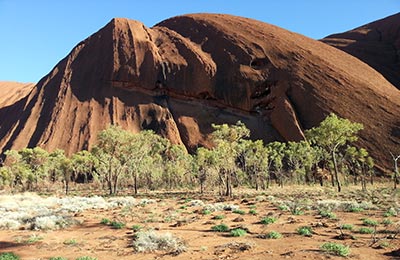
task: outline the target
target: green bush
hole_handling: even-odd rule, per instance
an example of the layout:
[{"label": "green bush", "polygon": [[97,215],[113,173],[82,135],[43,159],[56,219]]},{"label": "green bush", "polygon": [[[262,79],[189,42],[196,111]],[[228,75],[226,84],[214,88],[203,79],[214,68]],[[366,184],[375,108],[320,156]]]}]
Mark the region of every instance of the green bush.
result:
[{"label": "green bush", "polygon": [[76,258],[76,260],[99,260],[95,257],[85,256],[80,257]]},{"label": "green bush", "polygon": [[361,234],[370,234],[374,233],[374,230],[370,228],[364,227],[361,228],[357,231]]},{"label": "green bush", "polygon": [[230,232],[230,235],[234,237],[241,237],[246,235],[247,234],[246,230],[239,228],[234,228],[236,229],[232,229]]},{"label": "green bush", "polygon": [[360,207],[353,206],[347,209],[348,212],[355,212],[355,213],[364,211],[364,209]]},{"label": "green bush", "polygon": [[141,230],[142,228],[142,226],[140,225],[136,225],[138,224],[132,226],[132,230],[136,232]]},{"label": "green bush", "polygon": [[338,243],[328,242],[326,243],[324,243],[321,247],[322,250],[327,253],[333,255],[345,257],[349,255],[350,254],[350,250],[349,246],[346,246]]},{"label": "green bush", "polygon": [[391,208],[382,215],[385,217],[390,217],[397,216],[397,211],[393,208]]},{"label": "green bush", "polygon": [[390,219],[387,218],[383,219],[381,223],[384,225],[389,225],[393,224],[393,221]]},{"label": "green bush", "polygon": [[282,234],[278,232],[274,231],[272,231],[267,234],[267,238],[272,239],[277,239],[282,238]]},{"label": "green bush", "polygon": [[100,225],[101,224],[107,225],[110,224],[111,221],[109,219],[105,218],[104,218],[100,221]]},{"label": "green bush", "polygon": [[212,212],[210,210],[206,209],[202,211],[202,214],[205,215],[210,215]]},{"label": "green bush", "polygon": [[304,227],[300,227],[297,229],[297,233],[300,235],[310,237],[312,236],[312,228],[308,226],[302,226]]},{"label": "green bush", "polygon": [[363,219],[363,225],[368,226],[376,226],[378,225],[378,221],[369,219]]},{"label": "green bush", "polygon": [[225,232],[229,231],[229,227],[225,224],[221,224],[213,226],[212,225],[211,229],[216,232]]},{"label": "green bush", "polygon": [[225,216],[223,215],[217,215],[212,218],[216,220],[221,220],[225,218]]},{"label": "green bush", "polygon": [[243,215],[245,214],[245,211],[244,210],[236,209],[232,211],[233,213]]},{"label": "green bush", "polygon": [[256,213],[258,212],[254,209],[250,209],[249,212],[249,214],[254,215],[258,214]]},{"label": "green bush", "polygon": [[341,227],[341,229],[347,230],[351,230],[355,227],[351,224],[342,224]]},{"label": "green bush", "polygon": [[121,229],[125,227],[125,223],[122,222],[112,221],[111,224],[112,227],[116,229]]},{"label": "green bush", "polygon": [[67,258],[63,257],[53,257],[49,258],[49,260],[69,260]]},{"label": "green bush", "polygon": [[13,253],[11,252],[4,252],[6,253],[1,253],[0,256],[0,260],[18,260],[21,258],[19,257]]},{"label": "green bush", "polygon": [[320,210],[319,213],[320,216],[324,218],[335,219],[336,217],[336,216],[333,212],[324,210]]},{"label": "green bush", "polygon": [[275,223],[277,219],[274,217],[266,217],[262,219],[261,219],[260,223],[266,225],[270,224]]}]

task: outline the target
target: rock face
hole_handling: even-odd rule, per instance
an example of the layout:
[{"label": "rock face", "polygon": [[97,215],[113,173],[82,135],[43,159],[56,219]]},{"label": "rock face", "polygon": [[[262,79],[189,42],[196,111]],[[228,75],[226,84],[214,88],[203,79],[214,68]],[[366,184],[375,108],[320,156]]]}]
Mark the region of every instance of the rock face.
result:
[{"label": "rock face", "polygon": [[388,17],[362,26],[347,32],[331,35],[321,40],[322,41],[328,44],[344,51],[358,58],[368,64],[382,74],[385,78],[399,89],[400,89],[400,13]]},{"label": "rock face", "polygon": [[40,146],[50,150],[61,148],[70,153],[83,149],[89,149],[95,141],[98,132],[111,124],[117,124],[135,133],[143,129],[151,129],[177,143],[183,143],[190,151],[199,146],[208,146],[212,123],[234,123],[241,119],[252,131],[252,137],[266,140],[301,140],[304,136],[303,131],[316,125],[331,111],[341,116],[364,124],[365,129],[361,134],[360,144],[367,148],[382,167],[390,167],[386,149],[400,144],[400,92],[371,67],[351,56],[325,44],[265,23],[245,18],[212,14],[195,14],[170,18],[149,29],[138,21],[123,19],[114,19],[102,29],[77,45],[48,75],[44,77],[26,97],[12,106],[19,113],[0,113],[0,150],[17,149],[28,146]]}]

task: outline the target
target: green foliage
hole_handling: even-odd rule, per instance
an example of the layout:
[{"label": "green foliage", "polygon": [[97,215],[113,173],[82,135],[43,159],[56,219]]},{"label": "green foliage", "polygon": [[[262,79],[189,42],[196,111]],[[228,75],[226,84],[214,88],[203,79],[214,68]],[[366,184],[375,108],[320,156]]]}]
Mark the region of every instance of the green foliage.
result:
[{"label": "green foliage", "polygon": [[206,209],[205,208],[202,212],[203,215],[210,215],[212,212],[210,210]]},{"label": "green foliage", "polygon": [[350,224],[343,224],[339,227],[342,229],[347,230],[352,230],[354,227],[354,225]]},{"label": "green foliage", "polygon": [[137,224],[132,226],[132,230],[136,232],[140,231],[143,227],[140,225]]},{"label": "green foliage", "polygon": [[6,253],[1,253],[0,256],[0,260],[19,260],[20,258],[20,257],[11,252],[4,252]]},{"label": "green foliage", "polygon": [[212,226],[211,229],[212,230],[216,232],[225,232],[229,231],[229,227],[225,224],[220,224],[218,225]]},{"label": "green foliage", "polygon": [[321,249],[325,252],[329,254],[338,256],[345,257],[349,255],[350,254],[350,250],[349,246],[346,246],[338,243],[328,242],[321,245]]},{"label": "green foliage", "polygon": [[86,256],[82,256],[75,259],[76,260],[99,260],[95,257]]},{"label": "green foliage", "polygon": [[250,209],[249,212],[249,214],[253,215],[257,215],[257,211],[254,209]]},{"label": "green foliage", "polygon": [[390,209],[386,211],[383,215],[385,217],[390,217],[397,216],[397,212],[394,208],[390,208]]},{"label": "green foliage", "polygon": [[64,245],[74,245],[78,244],[77,240],[73,238],[69,239],[68,239],[63,242]]},{"label": "green foliage", "polygon": [[387,218],[383,219],[381,223],[384,225],[387,225],[385,226],[393,224],[393,221],[390,219]]},{"label": "green foliage", "polygon": [[278,239],[282,238],[282,234],[278,232],[274,231],[270,231],[272,232],[267,233],[267,238],[272,239]]},{"label": "green foliage", "polygon": [[332,219],[336,219],[336,215],[333,212],[325,210],[320,210],[319,213],[320,216],[321,214],[321,217],[326,218]]},{"label": "green foliage", "polygon": [[367,219],[363,219],[363,225],[368,226],[376,226],[378,225],[378,221],[366,218]]},{"label": "green foliage", "polygon": [[311,227],[307,226],[302,226],[304,227],[300,227],[297,229],[297,233],[300,235],[304,236],[311,237],[313,232]]},{"label": "green foliage", "polygon": [[62,257],[53,257],[49,258],[49,260],[68,260],[68,258]]},{"label": "green foliage", "polygon": [[100,225],[101,224],[107,225],[111,223],[111,221],[109,219],[105,218],[104,218],[100,221]]},{"label": "green foliage", "polygon": [[374,230],[370,228],[365,227],[361,227],[358,231],[358,233],[363,234],[370,234],[374,233]]},{"label": "green foliage", "polygon": [[243,215],[246,213],[244,210],[236,209],[232,211],[233,213]]},{"label": "green foliage", "polygon": [[265,218],[261,219],[260,223],[266,225],[271,224],[276,222],[278,220],[274,217],[263,217]]},{"label": "green foliage", "polygon": [[125,227],[126,225],[125,223],[116,221],[113,221],[109,224],[115,229],[121,229]]},{"label": "green foliage", "polygon": [[236,229],[232,229],[230,232],[230,235],[233,237],[241,237],[246,235],[247,233],[247,231],[243,229],[239,228],[234,228]]},{"label": "green foliage", "polygon": [[223,215],[217,215],[212,218],[216,220],[221,220],[225,218],[225,216]]}]

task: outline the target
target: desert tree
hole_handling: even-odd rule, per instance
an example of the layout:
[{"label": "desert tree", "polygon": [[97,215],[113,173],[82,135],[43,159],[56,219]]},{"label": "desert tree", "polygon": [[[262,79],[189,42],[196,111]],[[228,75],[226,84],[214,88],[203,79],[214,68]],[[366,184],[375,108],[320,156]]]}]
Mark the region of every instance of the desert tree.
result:
[{"label": "desert tree", "polygon": [[[284,180],[283,169],[284,165],[283,161],[285,156],[285,152],[287,148],[287,144],[282,142],[275,141],[270,143],[266,145],[269,164],[269,169],[270,173],[274,173],[275,177],[278,182],[279,186],[283,187]],[[268,179],[267,185],[269,185],[270,181],[270,179]]]},{"label": "desert tree", "polygon": [[198,179],[200,187],[200,193],[204,193],[207,183],[213,184],[217,182],[218,169],[217,162],[218,159],[213,151],[204,147],[198,148],[194,157],[194,162],[193,166],[196,177]]},{"label": "desert tree", "polygon": [[398,179],[399,172],[398,169],[398,160],[400,159],[400,155],[396,155],[391,152],[390,153],[390,154],[393,160],[394,166],[393,183],[394,181],[394,189],[397,189]]},{"label": "desert tree", "polygon": [[340,149],[344,148],[348,144],[357,140],[358,139],[357,134],[359,131],[363,129],[363,125],[358,123],[351,122],[350,120],[341,118],[336,115],[332,113],[321,122],[319,126],[310,129],[305,132],[306,137],[311,144],[318,146],[324,149],[330,155],[334,170],[334,174],[335,180],[337,187],[338,192],[342,191],[341,190],[341,183],[339,177],[338,165],[337,160],[337,154]]}]

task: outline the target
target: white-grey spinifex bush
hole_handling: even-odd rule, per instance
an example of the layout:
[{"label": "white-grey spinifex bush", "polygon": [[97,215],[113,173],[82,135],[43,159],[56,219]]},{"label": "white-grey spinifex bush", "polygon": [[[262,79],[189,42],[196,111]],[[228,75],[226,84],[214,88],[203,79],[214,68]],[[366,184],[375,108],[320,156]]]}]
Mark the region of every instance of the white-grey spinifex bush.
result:
[{"label": "white-grey spinifex bush", "polygon": [[148,230],[150,231],[145,231],[139,232],[135,235],[135,239],[133,243],[134,248],[138,252],[152,252],[160,250],[165,251],[172,254],[178,254],[186,251],[186,247],[184,243],[181,239],[176,237],[170,233],[157,233],[152,230]]}]

